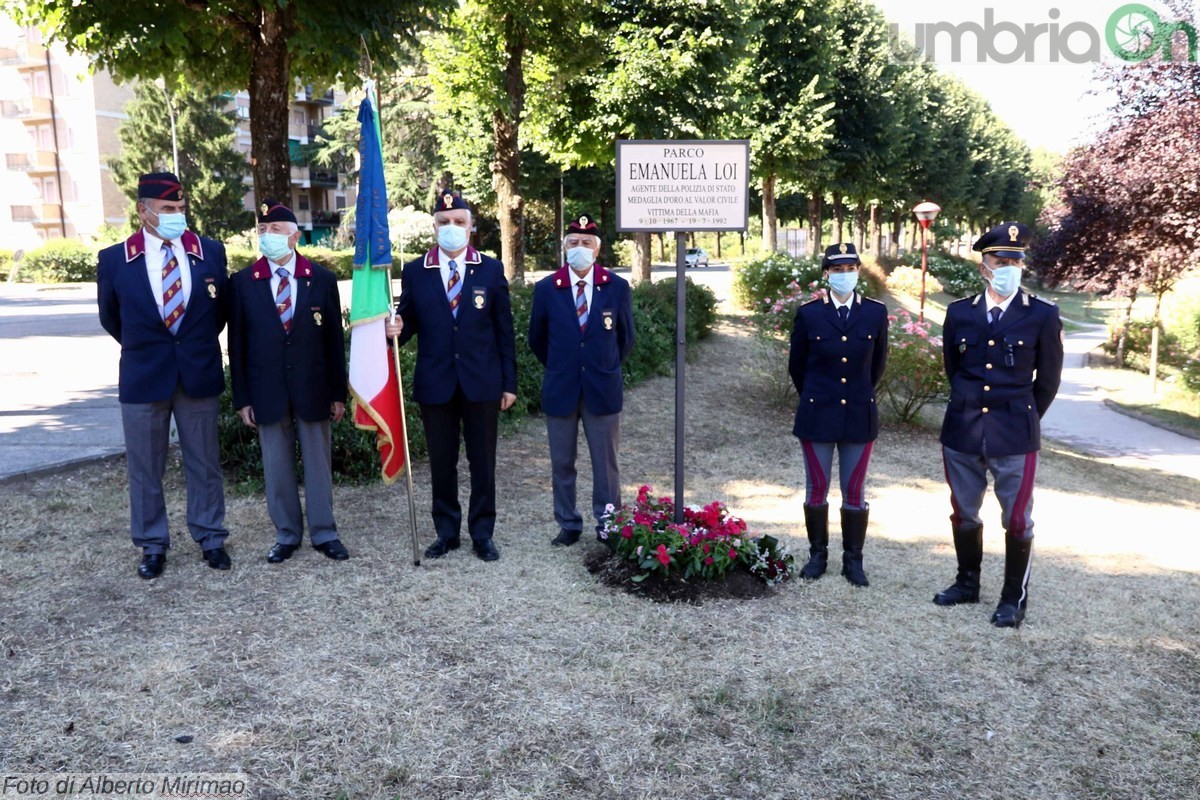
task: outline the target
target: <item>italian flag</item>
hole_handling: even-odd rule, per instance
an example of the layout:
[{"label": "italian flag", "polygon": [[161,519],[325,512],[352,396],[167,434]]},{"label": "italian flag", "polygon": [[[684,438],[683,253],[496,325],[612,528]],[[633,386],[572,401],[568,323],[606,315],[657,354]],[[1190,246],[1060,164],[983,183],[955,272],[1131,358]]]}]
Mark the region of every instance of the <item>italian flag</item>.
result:
[{"label": "italian flag", "polygon": [[388,350],[384,324],[392,312],[391,281],[391,257],[379,122],[373,104],[374,82],[368,82],[366,98],[361,103],[359,114],[361,129],[359,148],[361,166],[356,213],[356,240],[350,321],[351,337],[349,380],[354,425],[359,428],[376,432],[383,479],[388,484],[395,482],[404,466],[407,444],[401,413],[399,383],[392,356]]}]

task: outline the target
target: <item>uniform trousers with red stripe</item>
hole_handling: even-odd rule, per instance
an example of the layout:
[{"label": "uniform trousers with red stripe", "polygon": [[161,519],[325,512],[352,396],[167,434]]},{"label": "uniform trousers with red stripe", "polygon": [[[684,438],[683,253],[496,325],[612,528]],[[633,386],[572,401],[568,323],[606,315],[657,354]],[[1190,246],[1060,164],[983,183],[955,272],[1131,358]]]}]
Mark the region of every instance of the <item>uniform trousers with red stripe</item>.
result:
[{"label": "uniform trousers with red stripe", "polygon": [[994,456],[983,454],[964,453],[942,445],[946,480],[951,490],[952,515],[951,520],[956,531],[982,526],[982,521],[979,515],[987,488],[987,472],[991,473],[994,483],[994,491],[1002,510],[1002,524],[1008,535],[1021,542],[1033,539],[1034,526],[1032,518],[1033,490],[1038,458],[1037,451],[1025,454]]},{"label": "uniform trousers with red stripe", "polygon": [[874,442],[816,442],[801,439],[806,471],[806,506],[824,506],[827,501],[834,450],[838,452],[840,486],[842,499],[842,508],[859,510],[867,508],[864,495],[865,482],[870,458]]}]

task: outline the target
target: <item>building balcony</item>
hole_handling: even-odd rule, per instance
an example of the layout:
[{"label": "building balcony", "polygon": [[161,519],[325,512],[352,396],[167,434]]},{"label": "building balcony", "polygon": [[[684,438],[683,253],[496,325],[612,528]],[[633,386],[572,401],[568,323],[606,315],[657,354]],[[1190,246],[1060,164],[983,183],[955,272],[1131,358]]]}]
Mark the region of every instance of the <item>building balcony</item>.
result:
[{"label": "building balcony", "polygon": [[62,219],[62,212],[60,204],[40,203],[35,205],[10,206],[11,219],[15,223],[31,223],[37,225],[58,225]]},{"label": "building balcony", "polygon": [[313,224],[320,226],[328,226],[335,227],[341,224],[341,216],[340,212],[327,210],[317,210],[312,212]]},{"label": "building balcony", "polygon": [[332,105],[334,102],[334,93],[332,89],[328,90],[323,93],[315,93],[313,88],[310,84],[296,93],[296,102],[309,103],[319,105]]},{"label": "building balcony", "polygon": [[334,188],[338,185],[337,172],[329,171],[308,165],[299,165],[293,164],[290,170],[291,184],[300,188],[318,187],[323,188]]},{"label": "building balcony", "polygon": [[6,166],[9,171],[16,172],[28,172],[32,174],[54,172],[57,166],[54,151],[37,150],[27,153],[6,153]]},{"label": "building balcony", "polygon": [[18,100],[11,100],[0,102],[0,118],[21,120],[27,122],[38,122],[52,119],[52,104],[50,99],[45,97],[29,97]]},{"label": "building balcony", "polygon": [[15,46],[0,48],[0,65],[14,67],[20,70],[44,69],[46,65],[45,57],[46,53],[44,46],[38,43],[21,42]]}]

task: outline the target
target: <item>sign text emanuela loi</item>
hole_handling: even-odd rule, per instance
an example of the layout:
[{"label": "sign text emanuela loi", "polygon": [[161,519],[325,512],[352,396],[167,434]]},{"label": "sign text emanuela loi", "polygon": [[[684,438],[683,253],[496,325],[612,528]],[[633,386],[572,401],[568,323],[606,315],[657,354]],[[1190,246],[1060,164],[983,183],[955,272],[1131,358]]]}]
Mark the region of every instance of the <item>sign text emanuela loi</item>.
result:
[{"label": "sign text emanuela loi", "polygon": [[617,230],[622,232],[701,231],[741,231],[747,228],[749,205],[749,145],[747,141],[680,140],[634,141],[617,141]]}]

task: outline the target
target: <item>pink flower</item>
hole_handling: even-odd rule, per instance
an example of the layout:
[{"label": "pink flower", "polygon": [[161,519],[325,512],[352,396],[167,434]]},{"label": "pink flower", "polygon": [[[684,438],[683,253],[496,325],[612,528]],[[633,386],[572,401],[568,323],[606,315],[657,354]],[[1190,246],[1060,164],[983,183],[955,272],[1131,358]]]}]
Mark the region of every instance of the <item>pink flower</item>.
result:
[{"label": "pink flower", "polygon": [[714,563],[714,558],[710,556],[706,558],[705,558],[703,563],[706,565],[710,565]]},{"label": "pink flower", "polygon": [[667,550],[666,545],[660,544],[657,548],[656,558],[664,565],[670,565],[671,557]]},{"label": "pink flower", "polygon": [[633,534],[631,525],[625,525],[620,532],[622,537],[628,539],[632,538]]},{"label": "pink flower", "polygon": [[737,550],[731,547],[728,552],[728,556],[731,560],[735,560],[737,557]]}]

